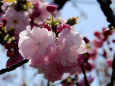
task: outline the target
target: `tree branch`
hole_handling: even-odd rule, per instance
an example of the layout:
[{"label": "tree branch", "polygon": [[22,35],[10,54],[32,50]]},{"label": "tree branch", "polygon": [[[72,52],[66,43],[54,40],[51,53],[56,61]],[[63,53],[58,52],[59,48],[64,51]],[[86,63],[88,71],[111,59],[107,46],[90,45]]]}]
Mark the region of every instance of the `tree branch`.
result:
[{"label": "tree branch", "polygon": [[110,9],[110,4],[113,2],[110,0],[97,0],[101,7],[101,9],[106,17],[109,23],[110,21],[111,25],[115,27],[115,16],[111,8]]},{"label": "tree branch", "polygon": [[85,82],[85,86],[90,86],[88,82],[85,70],[84,65],[80,68],[82,68],[82,74],[83,72]]},{"label": "tree branch", "polygon": [[69,0],[54,0],[54,3],[58,5],[58,10],[62,9],[66,2],[71,1]]},{"label": "tree branch", "polygon": [[101,9],[106,17],[109,23],[110,21],[111,25],[115,27],[115,16],[111,8],[110,9],[110,4],[113,2],[110,0],[97,0],[99,3],[101,7]]},{"label": "tree branch", "polygon": [[9,72],[13,70],[14,70],[22,65],[23,65],[29,61],[30,60],[26,59],[22,61],[21,61],[16,64],[13,65],[13,66],[0,70],[0,75],[5,74],[3,73]]},{"label": "tree branch", "polygon": [[114,53],[114,58],[112,64],[112,70],[111,81],[110,86],[114,86],[115,74],[115,55]]}]

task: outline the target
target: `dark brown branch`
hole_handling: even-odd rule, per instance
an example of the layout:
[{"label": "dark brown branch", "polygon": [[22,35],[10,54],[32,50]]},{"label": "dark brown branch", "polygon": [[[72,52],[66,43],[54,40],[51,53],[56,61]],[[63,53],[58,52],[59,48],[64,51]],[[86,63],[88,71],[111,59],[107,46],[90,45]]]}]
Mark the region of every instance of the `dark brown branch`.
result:
[{"label": "dark brown branch", "polygon": [[110,0],[97,0],[99,3],[101,7],[101,9],[106,17],[109,23],[111,23],[111,25],[115,27],[115,16],[111,8],[110,9],[110,4],[113,2]]},{"label": "dark brown branch", "polygon": [[3,0],[0,0],[0,13],[3,13],[2,7],[3,3]]},{"label": "dark brown branch", "polygon": [[114,53],[114,58],[112,64],[112,70],[111,81],[110,86],[113,86],[114,85],[115,75],[115,55]]},{"label": "dark brown branch", "polygon": [[71,1],[69,0],[54,0],[54,3],[58,5],[58,10],[62,9],[66,2]]},{"label": "dark brown branch", "polygon": [[82,72],[84,76],[85,86],[90,86],[88,82],[85,70],[84,66],[82,66]]},{"label": "dark brown branch", "polygon": [[3,73],[9,72],[13,70],[14,70],[22,65],[23,65],[29,61],[30,60],[26,59],[22,61],[21,61],[14,65],[10,67],[0,70],[0,75],[5,74]]}]

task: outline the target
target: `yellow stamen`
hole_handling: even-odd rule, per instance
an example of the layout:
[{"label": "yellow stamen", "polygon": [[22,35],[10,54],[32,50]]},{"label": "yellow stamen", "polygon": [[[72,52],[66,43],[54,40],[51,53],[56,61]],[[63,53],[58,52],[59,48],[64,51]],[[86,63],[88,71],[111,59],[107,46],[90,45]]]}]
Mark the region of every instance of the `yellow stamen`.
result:
[{"label": "yellow stamen", "polygon": [[87,44],[86,45],[86,49],[89,50],[90,50],[91,47]]},{"label": "yellow stamen", "polygon": [[4,2],[9,2],[13,3],[17,0],[4,0]]},{"label": "yellow stamen", "polygon": [[33,6],[31,2],[27,1],[29,2],[26,3],[27,7],[32,7]]}]

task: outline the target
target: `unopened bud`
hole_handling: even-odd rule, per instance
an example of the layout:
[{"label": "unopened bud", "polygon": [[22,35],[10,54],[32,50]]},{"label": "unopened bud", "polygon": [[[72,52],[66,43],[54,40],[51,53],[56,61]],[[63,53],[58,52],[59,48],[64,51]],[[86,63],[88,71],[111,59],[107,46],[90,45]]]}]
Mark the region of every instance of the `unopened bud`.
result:
[{"label": "unopened bud", "polygon": [[71,26],[76,25],[74,24],[79,24],[77,23],[78,21],[78,17],[71,17],[73,18],[69,18],[66,23],[67,24]]}]

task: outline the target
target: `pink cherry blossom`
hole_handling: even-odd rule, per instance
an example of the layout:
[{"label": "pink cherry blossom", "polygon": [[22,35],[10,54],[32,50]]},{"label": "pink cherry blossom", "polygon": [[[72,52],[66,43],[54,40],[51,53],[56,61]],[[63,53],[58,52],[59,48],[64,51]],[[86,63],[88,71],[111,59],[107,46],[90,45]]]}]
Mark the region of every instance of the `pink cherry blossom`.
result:
[{"label": "pink cherry blossom", "polygon": [[58,47],[60,54],[59,58],[61,63],[64,65],[71,65],[69,63],[77,62],[75,61],[78,59],[78,55],[86,52],[85,43],[80,36],[80,34],[74,31],[67,29],[63,30],[59,35],[59,38],[57,42],[58,46]]},{"label": "pink cherry blossom", "polygon": [[42,24],[42,22],[49,18],[50,18],[50,13],[47,12],[46,7],[48,4],[47,2],[43,2],[38,0],[35,0],[33,5],[34,7],[31,12],[30,17],[31,15],[31,23],[29,24],[33,25],[31,26],[38,25]]},{"label": "pink cherry blossom", "polygon": [[66,20],[65,20],[61,17],[57,17],[59,18],[56,18],[60,23],[65,24],[66,24]]},{"label": "pink cherry blossom", "polygon": [[97,56],[97,51],[94,47],[90,52],[89,50],[90,58],[90,59],[95,60]]},{"label": "pink cherry blossom", "polygon": [[78,55],[83,53],[86,52],[85,43],[80,36],[80,34],[74,31],[68,29],[64,29],[61,33],[60,32],[57,39],[56,36],[54,32],[50,31],[49,32],[46,28],[34,27],[31,31],[30,27],[27,27],[27,29],[25,31],[21,32],[19,38],[20,36],[19,43],[19,50],[22,56],[24,56],[26,58],[30,59],[30,66],[31,66],[38,69],[39,73],[43,73],[45,78],[52,82],[57,80],[61,79],[61,78],[64,73],[68,73],[73,74],[77,72],[78,65],[77,64]]},{"label": "pink cherry blossom", "polygon": [[7,30],[15,29],[16,36],[18,36],[20,32],[24,30],[25,29],[28,24],[29,26],[29,17],[27,13],[23,11],[16,11],[13,7],[9,7],[6,11],[6,12],[3,16],[3,18],[6,18],[8,20],[7,25]]},{"label": "pink cherry blossom", "polygon": [[71,26],[70,26],[67,24],[61,24],[63,25],[58,25],[57,29],[59,33],[60,32],[63,30],[67,28],[71,30],[72,29]]},{"label": "pink cherry blossom", "polygon": [[100,39],[94,39],[92,42],[92,46],[93,44],[94,48],[98,48],[102,47],[104,41]]},{"label": "pink cherry blossom", "polygon": [[[45,51],[48,49],[49,45],[55,41],[55,39],[54,41],[55,37],[54,33],[51,32],[47,30],[48,29],[34,27],[31,31],[28,26],[28,29],[20,33],[19,38],[20,36],[19,43],[20,52],[24,57],[29,58],[34,57],[37,52],[39,56],[40,55],[45,55],[47,53],[49,53]],[[30,50],[31,48],[31,52]]]},{"label": "pink cherry blossom", "polygon": [[66,28],[70,30],[74,30],[74,27],[67,24],[66,23],[67,21],[60,17],[55,19],[61,23],[58,25],[57,26],[57,32],[62,32],[65,28],[66,30]]}]

